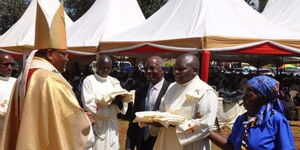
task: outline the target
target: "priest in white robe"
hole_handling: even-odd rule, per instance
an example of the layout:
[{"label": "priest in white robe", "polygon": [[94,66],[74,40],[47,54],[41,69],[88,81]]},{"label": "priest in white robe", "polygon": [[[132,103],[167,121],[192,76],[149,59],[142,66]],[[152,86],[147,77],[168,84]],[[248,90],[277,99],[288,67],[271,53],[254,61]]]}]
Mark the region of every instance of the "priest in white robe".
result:
[{"label": "priest in white robe", "polygon": [[110,57],[106,55],[101,55],[97,63],[97,72],[94,74],[89,76],[83,81],[82,92],[82,99],[84,107],[87,111],[92,112],[95,120],[95,123],[93,127],[96,135],[95,143],[92,150],[119,150],[120,146],[119,145],[119,130],[118,125],[117,114],[120,113],[125,114],[128,108],[128,104],[120,101],[120,98],[116,97],[112,102],[106,105],[104,104],[100,104],[99,101],[104,97],[112,93],[125,90],[121,86],[119,81],[115,78],[108,75],[111,71],[112,67],[112,61]]},{"label": "priest in white robe", "polygon": [[0,138],[1,140],[1,136],[5,118],[7,112],[8,106],[13,88],[16,80],[16,78],[11,77],[12,69],[13,65],[14,67],[14,62],[12,57],[8,54],[2,53],[0,53],[0,94]]},{"label": "priest in white robe", "polygon": [[212,129],[215,122],[217,110],[217,95],[216,91],[200,79],[197,74],[199,67],[199,62],[196,56],[189,54],[185,54],[178,57],[176,61],[174,71],[175,83],[171,84],[162,100],[160,107],[160,111],[165,112],[169,112],[173,114],[179,115],[185,118],[184,122],[176,126],[169,126],[168,128],[160,127],[157,123],[150,126],[150,133],[153,135],[159,135],[154,146],[154,150],[204,150],[211,149],[209,139],[207,137]]}]

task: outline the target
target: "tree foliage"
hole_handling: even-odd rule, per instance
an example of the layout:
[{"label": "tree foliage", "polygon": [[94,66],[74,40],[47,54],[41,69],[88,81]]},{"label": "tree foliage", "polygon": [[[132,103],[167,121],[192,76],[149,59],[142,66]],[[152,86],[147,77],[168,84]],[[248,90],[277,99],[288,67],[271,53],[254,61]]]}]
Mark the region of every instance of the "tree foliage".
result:
[{"label": "tree foliage", "polygon": [[29,0],[0,0],[0,35],[1,35],[9,29],[22,15],[26,9],[29,4]]},{"label": "tree foliage", "polygon": [[260,5],[259,12],[262,12],[264,9],[268,1],[269,0],[260,0]]},{"label": "tree foliage", "polygon": [[167,0],[137,0],[140,6],[142,11],[146,18],[150,17],[153,14],[167,2]]},{"label": "tree foliage", "polygon": [[92,5],[95,1],[96,0],[64,0],[64,5],[66,12],[73,21],[75,21],[83,15]]}]

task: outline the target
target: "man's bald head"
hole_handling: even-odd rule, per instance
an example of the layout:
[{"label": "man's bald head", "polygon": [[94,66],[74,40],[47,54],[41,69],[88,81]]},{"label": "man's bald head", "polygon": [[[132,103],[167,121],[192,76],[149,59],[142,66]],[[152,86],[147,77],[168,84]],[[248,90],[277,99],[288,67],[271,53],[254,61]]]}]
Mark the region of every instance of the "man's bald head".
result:
[{"label": "man's bald head", "polygon": [[163,67],[163,59],[159,56],[152,56],[148,58],[147,59],[145,65],[145,70],[146,76],[149,82],[153,84],[154,85],[156,84],[163,79],[164,74]]},{"label": "man's bald head", "polygon": [[106,62],[112,62],[111,58],[109,58],[111,57],[105,54],[102,55],[100,55],[99,59],[98,57],[98,62],[97,60],[98,66],[100,64],[101,66],[101,63]]},{"label": "man's bald head", "polygon": [[14,62],[12,57],[8,54],[4,53],[0,53],[0,76],[5,77],[10,77],[11,75],[13,65],[14,67]]},{"label": "man's bald head", "polygon": [[163,59],[159,56],[150,56],[152,57],[148,57],[146,61],[146,64],[150,62],[152,62],[156,64],[158,65],[156,66],[163,67]]},{"label": "man's bald head", "polygon": [[0,52],[0,62],[4,59],[10,57],[8,58],[12,58],[9,54],[2,52]]},{"label": "man's bald head", "polygon": [[199,67],[199,61],[197,57],[195,55],[191,54],[182,54],[184,55],[180,55],[176,60],[173,75],[174,73],[175,81],[180,84],[184,84],[188,82],[194,78],[198,73]]},{"label": "man's bald head", "polygon": [[198,72],[200,64],[199,61],[198,57],[192,54],[186,53],[187,54],[180,55],[177,59],[177,60],[181,60],[181,62],[185,63],[194,69],[197,69],[197,73]]},{"label": "man's bald head", "polygon": [[107,55],[103,54],[105,55],[100,55],[99,59],[98,57],[97,66],[97,74],[98,74],[102,77],[106,77],[110,74],[112,67],[112,62],[111,58]]}]

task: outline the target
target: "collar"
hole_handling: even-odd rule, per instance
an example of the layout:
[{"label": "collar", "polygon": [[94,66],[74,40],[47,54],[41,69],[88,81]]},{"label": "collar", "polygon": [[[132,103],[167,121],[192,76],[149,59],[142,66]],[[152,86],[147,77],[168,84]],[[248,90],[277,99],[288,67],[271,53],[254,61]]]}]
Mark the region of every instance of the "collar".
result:
[{"label": "collar", "polygon": [[164,81],[164,78],[162,78],[159,82],[154,85],[151,83],[150,82],[149,88],[153,88],[157,90],[157,89],[161,89],[162,86]]},{"label": "collar", "polygon": [[198,79],[198,75],[197,74],[194,78],[186,83],[182,84],[180,84],[176,82],[178,84],[183,87],[187,86],[188,85],[194,81],[194,79],[195,81],[197,77]]},{"label": "collar", "polygon": [[95,77],[101,81],[107,81],[108,77],[109,76],[105,77],[101,77],[99,74],[95,73],[94,72]]},{"label": "collar", "polygon": [[6,77],[0,76],[0,80],[7,81],[11,78],[10,77]]},{"label": "collar", "polygon": [[59,72],[50,62],[43,58],[39,57],[36,57],[36,55],[33,59],[31,64],[29,68],[31,69],[32,68],[46,69],[56,73],[60,74]]}]

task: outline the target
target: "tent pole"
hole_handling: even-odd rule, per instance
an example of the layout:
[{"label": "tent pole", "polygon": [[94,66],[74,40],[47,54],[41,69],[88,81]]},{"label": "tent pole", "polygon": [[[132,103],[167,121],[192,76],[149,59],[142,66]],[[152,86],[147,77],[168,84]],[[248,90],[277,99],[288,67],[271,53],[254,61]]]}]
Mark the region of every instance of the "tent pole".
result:
[{"label": "tent pole", "polygon": [[203,51],[202,52],[201,67],[202,71],[201,72],[201,78],[204,82],[208,83],[209,68],[210,62],[210,55],[211,55],[209,51],[205,50]]}]

